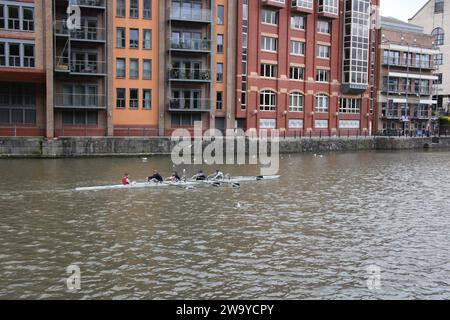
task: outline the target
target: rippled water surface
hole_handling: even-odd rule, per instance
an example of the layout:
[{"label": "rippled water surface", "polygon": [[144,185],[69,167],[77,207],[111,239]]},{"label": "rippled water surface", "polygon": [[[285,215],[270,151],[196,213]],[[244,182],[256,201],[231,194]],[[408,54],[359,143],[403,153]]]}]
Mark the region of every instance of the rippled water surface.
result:
[{"label": "rippled water surface", "polygon": [[[271,298],[278,299],[373,298],[377,299],[450,298],[450,152],[400,152],[396,153],[360,153],[326,154],[321,158],[310,155],[283,156],[279,181],[245,184],[239,190],[229,187],[215,188],[107,191],[80,193],[73,191],[74,187],[110,184],[119,180],[122,173],[127,172],[135,179],[146,176],[155,168],[167,173],[171,170],[170,158],[150,158],[147,163],[138,158],[42,160],[0,160],[0,298],[65,299],[130,299]],[[66,286],[66,267],[75,264],[81,268],[81,290],[75,293],[69,292]],[[381,289],[369,291],[367,266],[381,267]],[[259,174],[257,166],[225,167],[233,175]]]}]

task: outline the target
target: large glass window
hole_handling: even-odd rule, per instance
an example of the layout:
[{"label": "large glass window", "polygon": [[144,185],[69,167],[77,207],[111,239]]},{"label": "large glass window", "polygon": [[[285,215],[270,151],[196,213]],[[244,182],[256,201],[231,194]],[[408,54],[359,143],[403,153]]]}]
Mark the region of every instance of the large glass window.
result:
[{"label": "large glass window", "polygon": [[35,9],[31,8],[24,7],[23,10],[22,29],[22,30],[29,31],[34,31],[34,10]]},{"label": "large glass window", "polygon": [[218,5],[217,10],[217,24],[219,25],[223,25],[225,20],[225,9],[223,5]]},{"label": "large glass window", "polygon": [[132,109],[137,109],[139,106],[139,97],[138,99],[139,94],[139,90],[137,89],[130,89],[129,92],[130,92],[129,97],[129,108]]},{"label": "large glass window", "polygon": [[276,92],[268,90],[267,90],[260,92],[260,110],[263,111],[275,111],[276,109]]},{"label": "large glass window", "polygon": [[130,0],[130,18],[139,18],[139,7],[138,0]]},{"label": "large glass window", "polygon": [[146,80],[151,80],[152,78],[152,60],[143,60],[143,79]]},{"label": "large glass window", "polygon": [[0,124],[36,124],[36,86],[33,84],[18,84],[0,83]]},{"label": "large glass window", "polygon": [[262,10],[261,18],[261,22],[266,24],[277,25],[278,23],[278,12],[276,11],[265,9]]},{"label": "large glass window", "polygon": [[125,48],[126,43],[125,28],[117,28],[116,31],[116,47],[119,48]]},{"label": "large glass window", "polygon": [[295,15],[291,16],[291,27],[292,29],[301,30],[305,30],[306,20],[307,19],[303,16],[298,15]]},{"label": "large glass window", "polygon": [[432,34],[435,38],[435,44],[439,46],[444,45],[444,41],[445,33],[443,28],[437,27],[439,28],[435,28],[432,32]]},{"label": "large glass window", "polygon": [[138,79],[139,77],[139,60],[137,59],[130,59],[130,71],[129,69],[130,75],[129,73],[130,79]]},{"label": "large glass window", "polygon": [[125,0],[116,0],[116,16],[119,17],[125,17]]},{"label": "large glass window", "polygon": [[125,108],[125,102],[126,96],[125,98],[126,92],[127,91],[123,88],[117,88],[116,91],[116,108],[121,109]]},{"label": "large glass window", "polygon": [[19,7],[17,6],[7,6],[8,10],[8,28],[11,29],[20,30],[20,24],[19,11]]},{"label": "large glass window", "polygon": [[298,92],[294,92],[289,95],[289,111],[292,112],[303,112],[304,101],[304,97],[302,93]]},{"label": "large glass window", "polygon": [[152,30],[148,29],[144,29],[143,32],[143,48],[146,49],[152,49]]},{"label": "large glass window", "polygon": [[143,92],[143,109],[150,110],[152,107],[152,91],[149,89],[144,89]]},{"label": "large glass window", "polygon": [[359,114],[360,112],[361,99],[353,98],[342,98],[341,103],[339,110],[340,113],[351,114]]},{"label": "large glass window", "polygon": [[116,63],[116,77],[119,78],[125,78],[126,74],[125,59],[123,58],[117,58]]},{"label": "large glass window", "polygon": [[316,96],[316,106],[315,111],[319,113],[327,113],[329,109],[329,98],[327,95],[323,94],[320,94]]},{"label": "large glass window", "polygon": [[139,30],[137,29],[130,29],[130,41],[129,39],[130,45],[129,43],[130,47],[131,48],[135,49],[139,48]]},{"label": "large glass window", "polygon": [[143,18],[146,19],[151,19],[152,17],[152,0],[143,0]]}]

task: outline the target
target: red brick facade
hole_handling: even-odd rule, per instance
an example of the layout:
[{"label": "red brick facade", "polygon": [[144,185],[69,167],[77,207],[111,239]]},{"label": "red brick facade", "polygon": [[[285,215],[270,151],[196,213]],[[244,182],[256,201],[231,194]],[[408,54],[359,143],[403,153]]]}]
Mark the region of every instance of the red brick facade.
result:
[{"label": "red brick facade", "polygon": [[[239,0],[238,11],[238,44],[236,118],[245,129],[254,128],[260,128],[260,119],[276,119],[276,129],[286,130],[286,135],[347,134],[349,130],[352,134],[368,134],[371,127],[368,123],[372,121],[370,109],[371,92],[370,87],[370,74],[368,75],[369,83],[368,89],[364,93],[345,95],[341,88],[343,76],[343,69],[344,1],[339,1],[339,13],[335,15],[324,15],[318,13],[318,1],[314,1],[314,9],[310,11],[291,7],[293,1],[285,1],[285,5],[280,7],[270,5],[271,1],[257,0],[248,0],[248,23],[247,102],[245,111],[241,108],[242,78],[244,74],[242,60],[242,56],[239,52],[243,46],[243,39],[242,34],[243,26],[244,0]],[[338,113],[341,97],[352,97],[361,99],[361,107],[359,114],[350,114]],[[260,111],[260,91],[270,89],[277,92],[276,99],[276,111]],[[303,112],[289,112],[289,93],[295,91],[304,94]],[[276,78],[270,79],[261,77],[261,62],[270,61],[278,67]],[[272,35],[278,39],[277,53],[262,51],[262,39],[263,35]],[[315,111],[315,98],[317,94],[326,94],[329,98],[329,109],[327,113],[319,113]],[[304,40],[306,44],[305,55],[290,55],[290,43],[292,39]],[[262,22],[262,13],[264,9],[278,11],[278,25],[269,25]],[[290,80],[290,65],[299,66],[304,66],[304,81]],[[306,19],[304,31],[291,28],[291,19],[292,15],[303,15]],[[360,121],[359,129],[347,129],[339,131],[339,120],[355,120]],[[318,58],[317,49],[318,44],[331,46],[331,54],[329,59]],[[315,81],[317,68],[329,70],[329,83],[324,83]],[[317,32],[317,24],[319,20],[328,20],[331,24],[331,33],[327,34]],[[288,124],[290,119],[303,120],[303,128],[291,129]],[[328,128],[324,129],[315,128],[315,120],[328,120]],[[371,3],[375,5],[379,2],[375,0]]]}]

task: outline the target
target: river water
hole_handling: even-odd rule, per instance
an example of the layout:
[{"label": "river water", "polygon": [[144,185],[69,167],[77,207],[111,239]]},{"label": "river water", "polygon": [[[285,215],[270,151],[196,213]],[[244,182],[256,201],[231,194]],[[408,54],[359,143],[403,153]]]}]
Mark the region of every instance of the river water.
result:
[{"label": "river water", "polygon": [[[242,185],[239,190],[228,187],[214,188],[104,191],[83,193],[73,191],[74,187],[110,184],[119,180],[124,172],[129,172],[132,178],[141,179],[156,169],[169,174],[172,168],[169,157],[148,158],[148,163],[139,158],[39,160],[0,160],[0,298],[7,299],[338,299],[450,299],[450,152],[362,152],[326,154],[321,158],[310,154],[285,156],[281,160],[281,180]],[[76,265],[81,269],[81,290],[68,291],[66,267]],[[225,167],[225,171],[235,175],[260,174],[257,166]],[[191,174],[198,168],[187,167]],[[373,267],[381,273],[369,273]]]}]

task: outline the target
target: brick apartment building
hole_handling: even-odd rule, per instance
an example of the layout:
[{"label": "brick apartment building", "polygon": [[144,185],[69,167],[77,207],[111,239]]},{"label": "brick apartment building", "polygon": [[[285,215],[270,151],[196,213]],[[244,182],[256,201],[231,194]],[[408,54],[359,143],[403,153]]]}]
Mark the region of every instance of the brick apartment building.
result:
[{"label": "brick apartment building", "polygon": [[[371,134],[375,120],[373,113],[376,102],[376,74],[375,59],[377,43],[376,31],[371,30],[371,11],[379,0],[309,0],[79,0],[0,0],[0,135],[37,136],[132,136],[169,135],[176,128],[192,129],[195,121],[202,121],[203,128],[283,129],[288,135],[327,134]],[[67,26],[69,4],[81,9],[80,28],[73,30]],[[70,16],[77,12],[70,8]]]}]

